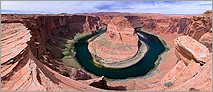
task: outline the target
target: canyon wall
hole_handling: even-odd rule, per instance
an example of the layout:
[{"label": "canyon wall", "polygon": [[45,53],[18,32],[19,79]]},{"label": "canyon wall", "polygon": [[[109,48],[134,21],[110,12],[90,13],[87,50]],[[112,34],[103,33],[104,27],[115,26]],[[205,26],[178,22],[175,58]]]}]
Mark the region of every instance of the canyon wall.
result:
[{"label": "canyon wall", "polygon": [[151,32],[164,33],[168,33],[181,34],[188,35],[197,40],[199,40],[202,35],[208,32],[209,32],[212,27],[212,11],[210,10],[203,13],[204,14],[196,15],[173,15],[155,14],[143,14],[125,13],[108,13],[110,14],[104,13],[100,13],[92,14],[100,17],[101,23],[107,25],[113,17],[120,16],[126,17],[131,24],[134,28],[139,27],[141,27],[146,30]]},{"label": "canyon wall", "polygon": [[179,16],[177,15],[157,15],[150,15],[142,16],[144,15],[132,16],[125,16],[130,22],[135,27],[141,27],[146,30],[161,33],[169,33],[167,32],[174,33],[188,35],[197,40],[199,40],[203,34],[209,32],[212,27],[212,15],[211,17],[212,12],[211,11],[207,11],[202,14],[198,15],[191,16],[193,15],[186,16],[188,15]]},{"label": "canyon wall", "polygon": [[83,83],[84,82],[79,82],[64,76],[57,72],[62,68],[66,68],[58,59],[53,57],[52,53],[48,52],[46,45],[49,44],[56,44],[59,38],[73,37],[76,33],[80,33],[88,31],[96,31],[98,28],[98,18],[89,16],[79,16],[75,15],[67,16],[61,16],[59,15],[55,16],[47,15],[43,16],[39,15],[2,15],[1,44],[1,53],[2,51],[1,60],[1,67],[2,65],[1,71],[2,75],[1,76],[2,82],[1,89],[9,91],[25,91],[29,90],[34,91],[44,90],[48,91],[55,90],[86,90],[101,90],[96,88],[95,88]]}]

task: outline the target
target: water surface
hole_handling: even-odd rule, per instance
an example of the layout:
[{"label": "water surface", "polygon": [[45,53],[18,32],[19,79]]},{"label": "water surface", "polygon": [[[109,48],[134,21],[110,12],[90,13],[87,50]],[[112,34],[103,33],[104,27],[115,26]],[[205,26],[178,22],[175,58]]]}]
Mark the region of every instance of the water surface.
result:
[{"label": "water surface", "polygon": [[159,38],[156,36],[140,31],[137,32],[141,34],[145,37],[143,37],[139,36],[139,39],[145,42],[148,47],[149,47],[149,51],[147,53],[139,62],[132,66],[126,68],[120,69],[114,69],[99,67],[94,64],[91,54],[89,53],[87,40],[93,36],[98,34],[95,34],[88,37],[82,39],[77,43],[75,44],[76,50],[76,57],[78,61],[85,70],[94,74],[98,76],[104,76],[111,79],[124,79],[130,77],[144,76],[145,75],[151,70],[154,68],[156,60],[158,59],[158,56],[166,50],[166,48]]}]

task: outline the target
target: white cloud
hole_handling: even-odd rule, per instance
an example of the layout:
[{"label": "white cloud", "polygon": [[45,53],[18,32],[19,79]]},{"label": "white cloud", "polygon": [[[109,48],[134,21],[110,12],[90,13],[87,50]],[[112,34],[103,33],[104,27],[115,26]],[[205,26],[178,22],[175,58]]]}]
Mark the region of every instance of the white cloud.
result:
[{"label": "white cloud", "polygon": [[2,1],[1,9],[4,10],[22,11],[26,11],[26,13],[30,12],[31,13],[37,13],[41,12],[52,13],[63,13],[61,12],[69,13],[73,13],[92,12],[105,12],[109,11],[120,12],[124,12],[143,13],[156,13],[175,14],[196,14],[201,13],[212,8],[212,2],[210,1],[186,1],[166,2],[161,1],[151,2],[137,2],[139,1],[134,2],[108,1]]}]

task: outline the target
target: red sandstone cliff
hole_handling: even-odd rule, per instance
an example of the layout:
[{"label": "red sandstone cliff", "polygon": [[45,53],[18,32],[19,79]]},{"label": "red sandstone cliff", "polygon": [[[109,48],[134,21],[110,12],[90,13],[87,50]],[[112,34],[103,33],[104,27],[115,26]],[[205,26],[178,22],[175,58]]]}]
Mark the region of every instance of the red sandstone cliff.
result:
[{"label": "red sandstone cliff", "polygon": [[200,37],[207,32],[212,28],[212,20],[211,11],[207,11],[202,14],[198,15],[172,15],[154,14],[135,14],[129,13],[119,14],[121,13],[111,14],[102,13],[92,14],[100,17],[101,23],[103,23],[107,25],[110,21],[109,20],[116,16],[121,16],[126,17],[133,27],[141,27],[146,30],[160,33],[169,33],[167,32],[173,33],[177,33],[191,36],[192,37],[197,40],[199,40]]},{"label": "red sandstone cliff", "polygon": [[[79,32],[89,31],[93,30],[94,32],[98,26],[98,22],[97,24],[98,19],[93,17],[87,16],[57,16],[25,15],[17,15],[13,16],[7,15],[2,15],[1,44],[2,47],[1,52],[2,52],[1,59],[2,63],[1,64],[1,71],[2,75],[1,76],[2,82],[1,89],[9,91],[25,91],[29,90],[33,91],[44,90],[48,91],[55,90],[86,90],[100,90],[98,89],[74,80],[59,74],[61,67],[66,67],[55,58],[51,56],[53,56],[46,48],[46,44],[51,44],[50,41],[54,42],[58,40],[58,38],[63,37],[73,36],[75,34]],[[70,32],[72,30],[75,32]]]}]

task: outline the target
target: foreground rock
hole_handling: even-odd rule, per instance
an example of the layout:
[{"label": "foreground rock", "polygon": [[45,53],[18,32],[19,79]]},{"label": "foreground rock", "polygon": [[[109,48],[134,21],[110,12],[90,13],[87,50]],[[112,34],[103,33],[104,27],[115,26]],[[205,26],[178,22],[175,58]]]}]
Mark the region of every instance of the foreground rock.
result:
[{"label": "foreground rock", "polygon": [[[81,79],[88,79],[86,75],[80,71],[74,71],[76,70],[71,71],[71,77],[75,77],[72,79],[68,77],[64,76],[59,72],[61,68],[58,66],[65,66],[61,64],[54,58],[54,60],[46,49],[45,44],[47,38],[51,36],[49,34],[48,37],[41,37],[42,32],[47,32],[50,30],[41,31],[38,26],[31,21],[29,24],[25,24],[30,28],[28,28],[23,24],[24,22],[22,18],[21,20],[21,15],[19,15],[19,19],[13,18],[9,18],[11,17],[5,18],[5,19],[1,25],[2,26],[1,33],[1,53],[2,51],[1,58],[1,83],[2,81],[1,89],[5,91],[58,91],[67,90],[71,91],[84,90],[101,90],[99,89],[91,86],[87,84],[84,84],[75,80],[73,80],[74,78]],[[77,76],[76,72],[77,73],[80,73],[81,76]],[[33,26],[28,26],[33,23]],[[56,17],[58,16],[54,17],[52,18],[58,18]],[[7,19],[11,19],[12,20],[7,20]]]},{"label": "foreground rock", "polygon": [[[207,56],[209,52],[209,51],[207,47],[201,44],[197,41],[188,36],[180,36],[180,38],[179,36],[175,42],[175,48],[177,55],[177,57],[183,60],[183,58],[185,58],[191,60],[191,59],[196,61],[197,62],[204,63],[208,61],[205,61],[205,59]],[[186,62],[187,65],[190,62]]]},{"label": "foreground rock", "polygon": [[[212,89],[212,67],[212,53],[205,52],[207,48],[204,48],[202,44],[195,40],[190,37],[186,36],[180,36],[182,37],[178,37],[175,41],[176,42],[175,47],[175,52],[179,60],[178,61],[176,65],[167,73],[165,75],[161,80],[153,84],[148,86],[150,88],[143,89],[146,91],[152,91],[156,90],[161,91],[205,91],[211,91]],[[203,51],[191,53],[192,52],[195,50],[199,49],[200,48],[204,49],[204,53]],[[186,44],[190,44],[192,45],[187,45],[183,43],[189,42]],[[207,62],[206,63],[202,63],[201,65],[201,62]],[[201,57],[202,57],[202,59],[198,58]],[[201,61],[200,62],[196,62],[199,61]],[[189,57],[192,56],[194,57]]]},{"label": "foreground rock", "polygon": [[[164,85],[164,89],[170,90],[176,90],[187,91],[185,90],[192,91],[198,90],[203,91],[209,91],[213,89],[211,89],[212,83],[212,73],[211,69],[212,65],[212,53],[209,53],[208,49],[200,43],[197,41],[187,36],[181,36],[176,39],[175,49],[176,49],[177,56],[180,60],[175,66],[175,67],[170,70],[164,77],[162,80],[162,85]],[[204,65],[200,65],[200,63],[203,64],[202,62],[206,62],[205,63]],[[188,56],[194,56],[192,57],[188,58],[190,57]],[[183,63],[186,62],[188,63]]]},{"label": "foreground rock", "polygon": [[108,89],[107,83],[103,76],[98,78],[87,80],[83,80],[83,81],[81,80],[79,81],[85,84],[87,84],[97,88],[106,89]]}]

